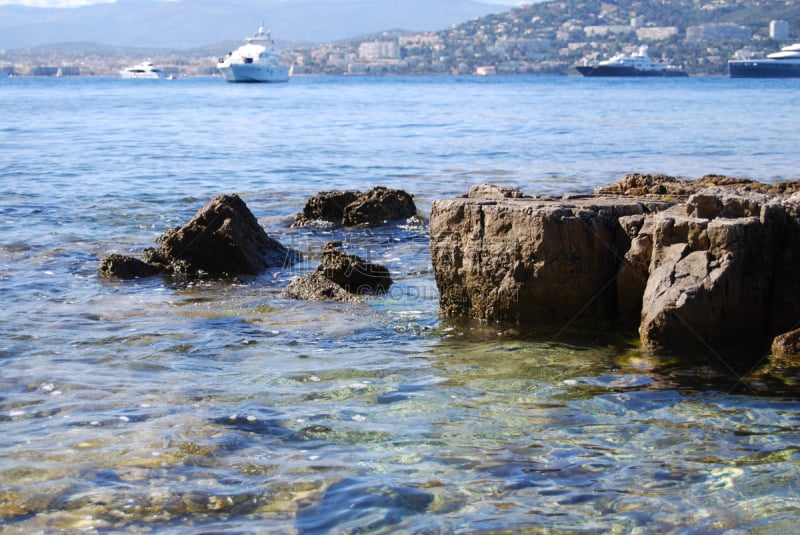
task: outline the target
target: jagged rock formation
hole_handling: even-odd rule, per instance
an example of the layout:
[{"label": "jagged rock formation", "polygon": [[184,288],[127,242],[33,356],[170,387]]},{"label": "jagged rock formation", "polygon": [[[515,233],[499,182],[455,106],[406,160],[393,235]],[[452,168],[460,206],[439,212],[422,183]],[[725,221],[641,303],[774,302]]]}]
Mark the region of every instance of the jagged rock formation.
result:
[{"label": "jagged rock formation", "polygon": [[310,198],[307,202],[302,212],[296,215],[293,226],[302,226],[321,221],[344,226],[379,226],[389,221],[409,218],[416,214],[416,208],[411,195],[401,190],[390,189],[383,187],[377,187],[365,193],[357,191],[338,191],[322,192]]},{"label": "jagged rock formation", "polygon": [[643,346],[648,349],[698,351],[725,354],[765,350],[773,336],[795,326],[800,317],[800,273],[795,269],[800,259],[800,195],[788,195],[800,186],[797,182],[768,185],[724,177],[705,177],[696,181],[681,181],[664,176],[628,175],[619,183],[600,190],[603,194],[566,198],[532,198],[484,187],[463,198],[434,201],[431,212],[431,251],[443,315],[558,327],[587,322],[596,326],[638,325]]},{"label": "jagged rock formation", "polygon": [[113,254],[102,260],[100,270],[103,275],[124,278],[147,276],[162,272],[193,275],[206,274],[217,276],[231,276],[241,274],[254,275],[269,267],[291,266],[300,256],[268,236],[244,202],[236,195],[220,195],[212,200],[197,213],[191,221],[182,227],[170,229],[155,240],[160,247],[144,249],[142,260]]},{"label": "jagged rock formation", "polygon": [[294,278],[283,292],[283,296],[296,299],[350,302],[359,301],[359,296],[386,292],[392,283],[390,273],[384,266],[367,261],[355,255],[344,253],[336,248],[340,242],[332,242],[325,245],[320,264],[315,272]]}]

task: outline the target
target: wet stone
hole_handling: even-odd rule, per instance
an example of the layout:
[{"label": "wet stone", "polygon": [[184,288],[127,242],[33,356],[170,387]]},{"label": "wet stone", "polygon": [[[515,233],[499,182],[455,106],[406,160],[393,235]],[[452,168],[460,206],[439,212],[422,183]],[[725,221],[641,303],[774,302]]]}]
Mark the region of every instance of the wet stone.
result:
[{"label": "wet stone", "polygon": [[209,201],[186,225],[168,230],[156,239],[159,248],[146,248],[142,255],[143,260],[112,254],[102,259],[99,270],[102,274],[126,279],[152,276],[164,272],[189,275],[233,276],[238,275],[255,275],[268,268],[290,266],[300,258],[297,252],[287,248],[269,236],[240,197],[236,195],[220,195]]},{"label": "wet stone", "polygon": [[150,277],[158,274],[164,270],[162,266],[146,262],[133,257],[116,254],[112,254],[103,258],[100,264],[99,270],[101,274],[107,277],[114,277],[122,279],[130,279]]},{"label": "wet stone", "polygon": [[345,302],[359,302],[361,296],[386,292],[392,283],[389,271],[384,266],[367,261],[355,255],[348,254],[336,249],[338,242],[326,243],[320,264],[315,272],[292,279],[282,294],[284,297],[305,300]]},{"label": "wet stone", "polygon": [[390,221],[405,219],[415,216],[417,211],[411,195],[402,190],[397,190],[378,186],[365,193],[358,191],[336,191],[322,192],[310,198],[307,202],[302,212],[296,215],[295,220],[292,226],[296,227],[321,222],[349,227],[361,226],[366,227],[372,227],[382,225]]}]

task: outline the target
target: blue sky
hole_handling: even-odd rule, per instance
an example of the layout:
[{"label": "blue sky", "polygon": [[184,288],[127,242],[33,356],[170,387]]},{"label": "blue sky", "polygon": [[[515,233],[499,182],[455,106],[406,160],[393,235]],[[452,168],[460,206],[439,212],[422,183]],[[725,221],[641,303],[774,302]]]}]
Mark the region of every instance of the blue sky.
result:
[{"label": "blue sky", "polygon": [[[113,3],[117,0],[0,0],[0,5],[20,5],[32,7],[77,7],[100,3]],[[513,6],[517,6],[525,3],[529,3],[533,0],[478,0],[486,3]],[[175,1],[173,0],[163,0],[166,1]]]}]

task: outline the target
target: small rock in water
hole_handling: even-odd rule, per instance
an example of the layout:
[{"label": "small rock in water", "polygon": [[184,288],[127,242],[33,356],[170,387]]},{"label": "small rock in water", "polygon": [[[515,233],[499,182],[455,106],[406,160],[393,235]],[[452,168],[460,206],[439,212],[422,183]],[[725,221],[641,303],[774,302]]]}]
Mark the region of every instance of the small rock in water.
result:
[{"label": "small rock in water", "polygon": [[365,193],[357,191],[339,191],[321,192],[308,200],[302,213],[297,214],[293,226],[302,226],[321,221],[346,226],[363,226],[370,227],[382,225],[389,221],[404,220],[415,216],[417,210],[411,195],[402,190],[391,189],[379,186]]}]

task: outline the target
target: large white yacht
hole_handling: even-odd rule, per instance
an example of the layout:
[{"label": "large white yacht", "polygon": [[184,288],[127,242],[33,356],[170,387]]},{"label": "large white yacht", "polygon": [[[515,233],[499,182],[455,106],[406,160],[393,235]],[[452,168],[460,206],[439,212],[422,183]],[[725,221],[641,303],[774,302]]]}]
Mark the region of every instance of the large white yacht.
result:
[{"label": "large white yacht", "polygon": [[270,34],[264,32],[263,22],[254,36],[247,38],[247,42],[236,50],[219,59],[217,67],[227,82],[253,82],[258,83],[287,82],[289,78],[289,71],[287,67],[280,64],[280,55],[276,50]]},{"label": "large white yacht", "polygon": [[121,78],[161,79],[165,76],[162,70],[157,68],[150,62],[145,62],[123,69],[119,71]]},{"label": "large white yacht", "polygon": [[580,65],[575,68],[584,76],[598,76],[609,77],[613,76],[634,77],[684,77],[689,75],[678,67],[654,61],[649,57],[647,45],[642,45],[636,53],[631,55],[619,54],[600,62],[596,65]]},{"label": "large white yacht", "polygon": [[729,60],[728,65],[731,78],[795,78],[800,77],[800,43],[782,47],[780,51],[768,54],[766,58],[749,58],[746,53],[738,52],[734,59]]}]

